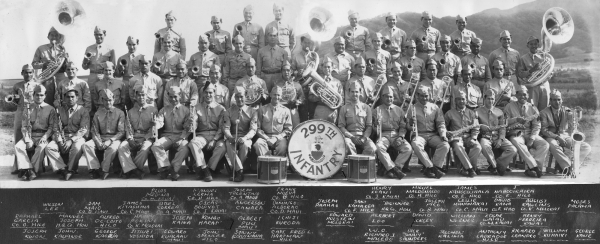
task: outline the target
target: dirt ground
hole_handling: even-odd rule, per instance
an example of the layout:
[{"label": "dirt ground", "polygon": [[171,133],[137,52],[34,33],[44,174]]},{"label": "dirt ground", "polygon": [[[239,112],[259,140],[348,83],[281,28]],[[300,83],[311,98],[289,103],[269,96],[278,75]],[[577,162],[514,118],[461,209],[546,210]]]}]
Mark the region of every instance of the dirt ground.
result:
[{"label": "dirt ground", "polygon": [[10,155],[14,154],[14,150],[13,145],[14,145],[13,134],[14,112],[0,112],[0,155]]}]

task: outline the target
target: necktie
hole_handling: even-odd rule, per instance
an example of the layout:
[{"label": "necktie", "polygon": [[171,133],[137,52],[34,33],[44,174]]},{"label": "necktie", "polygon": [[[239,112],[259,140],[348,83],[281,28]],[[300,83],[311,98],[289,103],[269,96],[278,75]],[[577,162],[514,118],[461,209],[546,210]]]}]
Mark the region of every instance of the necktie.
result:
[{"label": "necktie", "polygon": [[97,53],[95,58],[96,58],[97,61],[98,59],[101,54],[100,53],[101,45],[99,45],[101,44],[97,45]]},{"label": "necktie", "polygon": [[132,69],[133,63],[135,56],[136,55],[132,53],[130,56],[130,61],[127,68],[129,74],[133,74]]},{"label": "necktie", "polygon": [[521,111],[520,112],[522,117],[525,117],[526,112],[526,108],[525,105],[522,105],[521,107]]},{"label": "necktie", "polygon": [[74,111],[73,107],[72,109],[71,107],[69,110],[69,117],[71,117],[73,115]]}]

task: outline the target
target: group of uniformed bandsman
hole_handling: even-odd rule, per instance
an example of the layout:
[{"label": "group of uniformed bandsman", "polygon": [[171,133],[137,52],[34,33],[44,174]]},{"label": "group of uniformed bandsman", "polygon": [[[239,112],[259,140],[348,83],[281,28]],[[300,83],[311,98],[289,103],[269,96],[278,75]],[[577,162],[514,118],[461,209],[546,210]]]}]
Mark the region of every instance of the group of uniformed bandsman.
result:
[{"label": "group of uniformed bandsman", "polygon": [[[563,106],[560,91],[549,89],[548,81],[530,89],[520,84],[534,71],[540,68],[537,51],[540,40],[532,36],[527,42],[530,53],[522,55],[510,47],[511,34],[503,30],[499,38],[501,46],[487,58],[480,55],[482,40],[466,28],[467,18],[458,16],[456,22],[458,29],[449,35],[443,35],[432,26],[432,15],[425,11],[421,17],[422,25],[409,36],[396,26],[396,15],[390,14],[384,16],[388,26],[375,34],[358,24],[359,14],[350,10],[348,17],[350,23],[333,42],[334,51],[320,58],[314,50],[315,41],[309,36],[302,36],[300,50],[294,53],[295,40],[293,27],[281,20],[285,9],[275,4],[273,10],[275,20],[263,27],[251,21],[254,13],[252,6],[244,8],[244,21],[235,25],[233,35],[219,28],[223,20],[216,16],[211,17],[212,30],[199,36],[198,51],[186,61],[186,41],[175,25],[177,18],[172,11],[165,15],[167,27],[157,31],[153,58],[136,52],[140,41],[131,35],[125,40],[129,52],[117,58],[113,49],[102,43],[108,32],[98,26],[94,30],[96,43],[86,48],[82,66],[90,75],[87,81],[77,78],[78,67],[68,59],[55,77],[40,85],[34,79],[35,69],[43,69],[60,54],[64,37],[52,27],[48,35],[50,43],[39,47],[32,63],[22,66],[23,80],[14,86],[13,93],[20,97],[15,118],[16,167],[14,172],[27,181],[38,177],[46,159],[54,172],[68,180],[75,174],[81,157],[87,162],[90,177],[106,179],[113,161],[117,156],[125,176],[143,178],[145,161],[153,154],[156,166],[148,166],[163,179],[177,180],[183,164],[200,179],[210,182],[223,156],[236,174],[229,180],[242,181],[244,164],[252,148],[256,155],[287,156],[288,140],[295,126],[310,119],[320,119],[335,123],[344,135],[347,154],[377,155],[387,177],[402,179],[409,171],[408,164],[413,152],[419,158],[425,177],[440,178],[448,171],[444,167],[449,151],[457,157],[459,173],[471,177],[481,174],[477,161],[482,152],[488,163],[490,174],[504,175],[516,154],[525,162],[527,176],[541,177],[549,149],[565,173],[573,164],[565,150],[572,146],[573,111]],[[332,108],[324,96],[299,83],[308,64],[317,61],[319,76],[328,87],[342,98],[343,106]],[[582,143],[581,159],[591,152],[588,143]],[[398,155],[393,161],[387,150],[392,146]],[[212,156],[206,161],[203,150],[212,151]],[[258,99],[252,103],[247,102],[251,96]]]}]

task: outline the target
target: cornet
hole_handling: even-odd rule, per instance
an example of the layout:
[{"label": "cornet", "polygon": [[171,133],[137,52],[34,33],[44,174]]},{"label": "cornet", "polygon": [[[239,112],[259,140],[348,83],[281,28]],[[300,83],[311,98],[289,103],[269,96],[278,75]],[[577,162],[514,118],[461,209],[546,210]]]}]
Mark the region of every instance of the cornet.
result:
[{"label": "cornet", "polygon": [[195,67],[192,67],[191,71],[193,72],[191,73],[195,75],[199,74],[200,70],[200,67],[198,66],[193,66]]},{"label": "cornet", "polygon": [[446,64],[446,60],[444,59],[440,59],[439,63],[442,65],[445,65]]},{"label": "cornet", "polygon": [[87,52],[85,55],[86,58],[89,59],[94,55],[90,52]]},{"label": "cornet", "polygon": [[156,69],[160,69],[162,65],[162,62],[158,61],[156,62],[155,62],[154,66]]},{"label": "cornet", "polygon": [[386,39],[386,41],[385,39],[383,43],[387,46],[390,46],[392,43],[390,39]]},{"label": "cornet", "polygon": [[235,28],[235,30],[239,32],[240,34],[241,32],[243,29],[244,28],[240,25],[236,25]]},{"label": "cornet", "polygon": [[460,43],[460,40],[459,39],[455,39],[454,41],[454,45],[458,48],[460,48],[460,45],[459,47]]},{"label": "cornet", "polygon": [[351,30],[347,30],[345,33],[345,37],[348,38],[352,37],[352,33],[353,34]]},{"label": "cornet", "polygon": [[123,66],[127,66],[127,60],[125,59],[121,59],[120,62],[121,65]]},{"label": "cornet", "polygon": [[367,59],[367,64],[370,65],[375,65],[376,63],[376,59],[374,58],[371,58]]},{"label": "cornet", "polygon": [[5,101],[6,103],[10,103],[16,105],[18,104],[20,97],[18,94],[10,94],[5,97]]},{"label": "cornet", "polygon": [[155,33],[155,37],[158,38],[160,38],[160,34],[159,33]]}]

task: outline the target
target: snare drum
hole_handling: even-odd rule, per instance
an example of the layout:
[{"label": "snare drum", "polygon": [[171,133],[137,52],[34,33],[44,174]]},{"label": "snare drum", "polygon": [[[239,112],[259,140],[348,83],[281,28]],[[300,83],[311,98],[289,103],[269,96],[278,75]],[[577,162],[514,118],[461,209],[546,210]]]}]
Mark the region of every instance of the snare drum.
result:
[{"label": "snare drum", "polygon": [[369,183],[376,182],[376,164],[374,156],[364,155],[348,155],[348,181],[359,183]]},{"label": "snare drum", "polygon": [[269,156],[259,156],[258,158],[257,171],[258,175],[257,182],[267,184],[279,184],[287,182],[287,170],[286,172],[287,157]]}]

